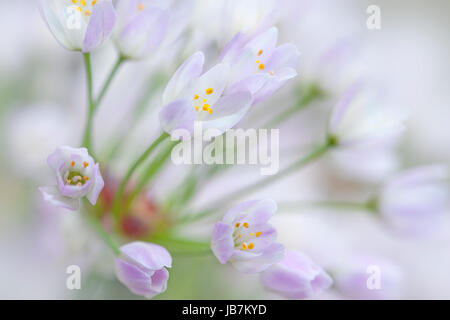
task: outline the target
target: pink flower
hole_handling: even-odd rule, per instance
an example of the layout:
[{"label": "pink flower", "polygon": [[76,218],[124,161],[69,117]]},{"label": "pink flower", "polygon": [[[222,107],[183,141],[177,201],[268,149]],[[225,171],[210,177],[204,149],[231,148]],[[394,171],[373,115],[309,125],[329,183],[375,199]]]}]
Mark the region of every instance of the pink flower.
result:
[{"label": "pink flower", "polygon": [[96,204],[98,197],[104,186],[104,182],[100,172],[99,165],[95,163],[93,159],[88,153],[87,148],[72,148],[67,146],[63,146],[58,148],[55,152],[48,157],[47,161],[49,166],[54,172],[56,176],[56,185],[39,188],[45,200],[53,205],[66,208],[70,210],[78,210],[81,197],[86,196],[93,206]]},{"label": "pink flower", "polygon": [[169,252],[163,247],[155,244],[142,242],[133,242],[120,247],[121,253],[119,257],[115,259],[116,275],[120,282],[124,284],[130,291],[137,295],[145,296],[147,298],[151,298],[164,292],[167,288],[167,282],[169,278],[169,271],[165,268],[171,268],[172,262],[172,258]]},{"label": "pink flower", "polygon": [[229,262],[240,271],[248,273],[255,273],[263,271],[272,265],[283,259],[285,250],[283,245],[275,242],[277,235],[276,229],[267,222],[277,210],[276,203],[272,200],[269,199],[265,200],[258,200],[241,203],[230,210],[221,221],[215,224],[212,236],[211,245],[211,249],[221,264]]},{"label": "pink flower", "polygon": [[315,296],[326,290],[332,285],[333,281],[329,275],[320,267],[315,264],[308,256],[298,252],[288,251],[283,261],[277,264],[272,266],[261,274],[261,280],[264,286],[268,289],[276,292],[290,299],[302,299]]}]

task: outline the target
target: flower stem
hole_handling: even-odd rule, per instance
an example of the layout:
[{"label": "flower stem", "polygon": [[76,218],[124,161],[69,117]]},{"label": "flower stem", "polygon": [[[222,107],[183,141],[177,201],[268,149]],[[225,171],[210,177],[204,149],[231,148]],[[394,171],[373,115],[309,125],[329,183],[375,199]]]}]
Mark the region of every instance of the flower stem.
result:
[{"label": "flower stem", "polygon": [[98,107],[101,103],[111,84],[116,74],[122,65],[126,60],[127,59],[121,56],[120,56],[115,64],[112,69],[109,75],[104,84],[102,89],[95,102],[95,108],[99,108]]},{"label": "flower stem", "polygon": [[328,139],[326,143],[318,147],[305,157],[293,163],[289,166],[278,172],[278,174],[269,176],[250,185],[235,191],[215,202],[215,205],[195,215],[186,217],[179,220],[179,223],[192,222],[200,219],[227,206],[231,203],[253,192],[263,188],[272,183],[277,181],[302,168],[306,165],[323,156],[330,149],[335,146],[334,140]]},{"label": "flower stem", "polygon": [[88,110],[88,117],[86,126],[83,139],[83,144],[92,154],[91,145],[91,139],[92,131],[93,117],[95,109],[95,103],[93,97],[93,80],[92,73],[91,58],[90,53],[86,53],[84,56],[86,71],[87,78],[88,96],[89,109]]},{"label": "flower stem", "polygon": [[164,132],[147,148],[144,152],[134,163],[129,169],[124,177],[121,182],[115,196],[113,204],[113,212],[117,223],[119,222],[121,206],[121,202],[125,188],[131,177],[135,171],[150,155],[162,141],[163,141],[170,136]]},{"label": "flower stem", "polygon": [[97,218],[93,217],[89,217],[89,220],[93,228],[97,233],[111,249],[114,253],[115,255],[119,255],[121,251],[119,247],[116,243],[112,238],[110,234],[105,230],[101,223]]}]

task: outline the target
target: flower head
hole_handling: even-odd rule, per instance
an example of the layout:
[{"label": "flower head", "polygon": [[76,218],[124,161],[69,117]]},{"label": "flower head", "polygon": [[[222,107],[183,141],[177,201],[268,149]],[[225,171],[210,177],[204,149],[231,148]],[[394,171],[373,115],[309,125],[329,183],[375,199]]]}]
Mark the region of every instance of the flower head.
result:
[{"label": "flower head", "polygon": [[202,74],[204,61],[204,56],[202,52],[197,52],[188,59],[175,73],[169,82],[163,94],[163,104],[165,105],[160,113],[160,121],[164,130],[169,133],[176,129],[185,129],[192,133],[195,121],[201,121],[204,129],[213,128],[220,130],[223,133],[238,123],[241,118],[246,114],[253,100],[251,93],[248,90],[236,91],[230,94],[224,95],[224,91],[227,84],[230,70],[228,65],[222,63],[214,66],[206,72]]},{"label": "flower head", "polygon": [[155,244],[142,242],[133,242],[120,247],[121,254],[115,260],[115,267],[116,275],[120,282],[124,284],[130,291],[137,295],[145,296],[147,298],[151,298],[166,291],[169,274],[167,268],[171,268],[172,262],[172,258],[169,252],[163,247]]},{"label": "flower head", "polygon": [[193,4],[188,0],[169,0],[165,1],[149,0],[122,0],[117,3],[118,20],[115,35],[115,41],[122,56],[136,59],[143,58],[156,50],[163,45],[167,45],[177,39],[188,23],[189,14],[189,7]]},{"label": "flower head", "polygon": [[69,50],[80,51],[84,53],[91,52],[105,42],[112,32],[116,21],[116,14],[111,0],[39,0],[41,13],[50,30],[61,45]]},{"label": "flower head", "polygon": [[221,221],[215,224],[212,236],[211,245],[211,249],[221,264],[229,262],[240,271],[248,273],[255,273],[263,271],[275,263],[283,259],[285,249],[283,245],[275,242],[277,235],[276,229],[267,222],[277,210],[276,203],[272,200],[269,199],[265,200],[258,200],[241,203],[230,210]]},{"label": "flower head", "polygon": [[383,219],[391,225],[402,231],[412,232],[421,231],[434,228],[448,205],[449,197],[449,172],[447,167],[438,165],[414,168],[406,171],[390,179],[382,189],[377,200],[377,207]]},{"label": "flower head", "polygon": [[231,71],[228,92],[239,91],[245,89],[250,91],[255,96],[255,103],[259,102],[269,97],[284,85],[289,79],[293,78],[297,75],[296,68],[300,55],[295,45],[289,43],[281,45],[277,47],[278,29],[274,27],[249,40],[246,34],[238,33],[225,48],[221,58],[222,62],[231,65]]},{"label": "flower head", "polygon": [[392,143],[392,141],[398,138],[399,134],[403,132],[404,128],[405,113],[384,103],[380,102],[373,92],[368,91],[362,82],[358,81],[351,86],[332,111],[329,122],[328,133],[336,142],[340,147],[383,146]]},{"label": "flower head", "polygon": [[261,274],[261,280],[264,286],[268,289],[276,292],[290,299],[301,299],[315,296],[327,289],[332,285],[333,281],[329,275],[324,270],[318,266],[307,256],[298,252],[288,251],[284,260],[277,264],[272,266]]},{"label": "flower head", "polygon": [[55,174],[57,185],[45,187],[40,187],[40,190],[43,195],[45,200],[56,206],[63,207],[72,210],[78,210],[80,199],[86,195],[91,204],[95,205],[97,201],[98,197],[104,186],[104,182],[100,172],[99,165],[95,163],[93,159],[88,153],[87,148],[73,148],[66,146],[61,146],[54,153],[49,156],[47,160],[48,164]]}]

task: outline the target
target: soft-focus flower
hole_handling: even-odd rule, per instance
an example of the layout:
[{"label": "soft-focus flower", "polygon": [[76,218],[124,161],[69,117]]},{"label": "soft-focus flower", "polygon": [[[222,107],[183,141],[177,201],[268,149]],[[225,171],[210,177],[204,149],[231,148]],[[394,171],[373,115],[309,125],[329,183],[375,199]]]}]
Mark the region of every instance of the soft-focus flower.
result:
[{"label": "soft-focus flower", "polygon": [[204,129],[214,128],[224,132],[234,126],[247,112],[253,100],[251,93],[247,90],[243,89],[223,96],[227,84],[230,70],[228,65],[222,63],[216,65],[203,74],[204,54],[198,51],[188,59],[175,73],[169,82],[163,94],[163,104],[165,105],[160,113],[160,121],[164,130],[169,133],[176,129],[183,128],[192,133],[195,121],[201,121]]},{"label": "soft-focus flower", "polygon": [[449,195],[449,172],[447,167],[438,165],[414,168],[406,171],[390,179],[382,189],[377,199],[377,207],[383,219],[399,230],[403,230],[408,232],[425,231],[432,230],[438,223],[448,205]]},{"label": "soft-focus flower", "polygon": [[369,146],[382,146],[391,143],[393,139],[397,138],[404,128],[405,113],[398,109],[381,102],[375,97],[373,92],[369,92],[366,88],[363,87],[363,83],[360,81],[351,86],[332,111],[329,123],[328,134],[342,147]]},{"label": "soft-focus flower", "polygon": [[70,50],[81,51],[84,53],[90,52],[103,44],[108,38],[112,32],[116,21],[116,14],[111,0],[39,0],[41,14],[46,22],[50,30],[61,45]]},{"label": "soft-focus flower", "polygon": [[116,275],[120,282],[124,284],[130,291],[137,295],[145,296],[146,298],[150,298],[162,293],[166,290],[169,277],[169,271],[165,268],[171,268],[172,264],[172,258],[169,252],[163,247],[155,244],[142,242],[133,242],[120,247],[121,254],[115,260],[115,265]]},{"label": "soft-focus flower", "polygon": [[286,256],[281,262],[272,266],[261,274],[261,280],[264,286],[268,289],[276,292],[290,299],[302,299],[315,296],[326,290],[332,285],[333,281],[329,275],[320,267],[315,264],[309,257],[302,253],[291,251],[287,251]]},{"label": "soft-focus flower", "polygon": [[120,52],[123,57],[138,59],[154,53],[161,45],[167,45],[176,40],[186,27],[188,22],[190,9],[192,5],[192,1],[188,0],[120,0],[117,5],[117,12],[118,16],[117,27],[115,33],[115,41]]},{"label": "soft-focus flower", "polygon": [[336,270],[334,270],[335,278],[335,285],[337,290],[347,298],[352,299],[401,299],[403,290],[403,274],[401,270],[397,265],[386,259],[381,257],[364,255],[358,256],[353,255],[345,259],[345,264]]},{"label": "soft-focus flower", "polygon": [[221,58],[222,62],[231,65],[231,71],[228,92],[248,90],[254,95],[255,103],[262,101],[270,96],[284,85],[289,79],[294,78],[297,74],[296,69],[299,59],[299,52],[295,45],[289,43],[283,44],[277,47],[278,29],[274,27],[253,38],[243,33],[238,33],[225,48]]},{"label": "soft-focus flower", "polygon": [[99,165],[95,163],[93,159],[88,153],[87,148],[72,148],[67,146],[63,146],[58,148],[55,152],[48,157],[47,162],[51,169],[55,172],[57,185],[39,188],[46,201],[56,206],[63,207],[73,211],[79,209],[80,199],[85,195],[92,205],[96,204],[98,197],[104,186],[104,182],[100,172]]},{"label": "soft-focus flower", "polygon": [[211,245],[211,249],[221,264],[229,262],[240,271],[248,273],[256,273],[264,270],[283,259],[285,250],[283,245],[275,242],[277,235],[275,228],[267,222],[277,210],[277,205],[272,199],[250,201],[239,204],[226,213],[223,219],[215,224],[212,236]]}]

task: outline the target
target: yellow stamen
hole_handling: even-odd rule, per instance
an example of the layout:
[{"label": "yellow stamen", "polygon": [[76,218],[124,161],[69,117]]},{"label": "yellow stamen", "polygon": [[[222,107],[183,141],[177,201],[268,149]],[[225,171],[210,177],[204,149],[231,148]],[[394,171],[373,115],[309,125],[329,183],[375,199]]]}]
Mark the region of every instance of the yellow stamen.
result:
[{"label": "yellow stamen", "polygon": [[258,56],[262,55],[263,51],[262,48],[260,51],[259,49]]},{"label": "yellow stamen", "polygon": [[238,237],[241,238],[242,238],[242,234],[238,234]]},{"label": "yellow stamen", "polygon": [[237,228],[241,225],[240,224],[239,222],[235,224],[236,229]]},{"label": "yellow stamen", "polygon": [[75,161],[72,161],[71,164],[72,167],[76,166],[75,165]]},{"label": "yellow stamen", "polygon": [[145,8],[145,7],[144,3],[139,3],[138,8],[139,11],[143,11]]},{"label": "yellow stamen", "polygon": [[205,102],[206,104],[207,100],[206,97],[205,99],[204,97],[203,102]]},{"label": "yellow stamen", "polygon": [[249,228],[249,224],[246,222],[245,221],[243,225],[245,228]]},{"label": "yellow stamen", "polygon": [[256,237],[257,237],[261,236],[262,232],[260,231],[256,233]]},{"label": "yellow stamen", "polygon": [[212,114],[213,114],[213,110],[211,109],[209,109],[209,113]]},{"label": "yellow stamen", "polygon": [[248,250],[249,248],[250,250],[254,248],[255,246],[255,244],[254,243],[250,243],[248,246]]},{"label": "yellow stamen", "polygon": [[260,60],[257,60],[256,63],[259,64],[260,62]]},{"label": "yellow stamen", "polygon": [[210,88],[206,89],[206,94],[208,94],[208,95],[213,93],[214,92],[213,88]]},{"label": "yellow stamen", "polygon": [[86,0],[80,0],[81,4],[84,6],[88,5],[87,4]]},{"label": "yellow stamen", "polygon": [[97,0],[93,0],[92,2],[92,6],[95,6],[97,2]]},{"label": "yellow stamen", "polygon": [[270,71],[270,75],[274,76],[272,75],[274,75],[274,71]]},{"label": "yellow stamen", "polygon": [[195,106],[196,111],[199,111],[199,106]]},{"label": "yellow stamen", "polygon": [[89,163],[87,162],[85,162],[83,163],[84,167],[85,168],[89,166]]},{"label": "yellow stamen", "polygon": [[247,250],[248,247],[246,243],[244,242],[242,245],[242,249],[245,250]]},{"label": "yellow stamen", "polygon": [[77,4],[78,2],[78,0],[72,0],[73,5],[74,4]]},{"label": "yellow stamen", "polygon": [[204,111],[208,111],[210,109],[210,105],[209,104],[205,104],[204,106],[203,104],[203,109]]},{"label": "yellow stamen", "polygon": [[253,236],[254,236],[254,232],[251,232],[250,235]]},{"label": "yellow stamen", "polygon": [[265,69],[265,65],[264,64],[260,64],[259,67],[260,70],[264,70]]},{"label": "yellow stamen", "polygon": [[76,8],[81,12],[82,12],[82,8],[80,7]]},{"label": "yellow stamen", "polygon": [[195,100],[199,99],[199,95],[197,94],[195,94],[194,98]]},{"label": "yellow stamen", "polygon": [[86,176],[83,178],[87,181],[90,179],[88,178],[90,177]]},{"label": "yellow stamen", "polygon": [[67,179],[67,183],[70,184],[71,184],[71,180],[69,179]]},{"label": "yellow stamen", "polygon": [[88,10],[86,10],[85,13],[86,16],[91,16],[91,12]]}]

